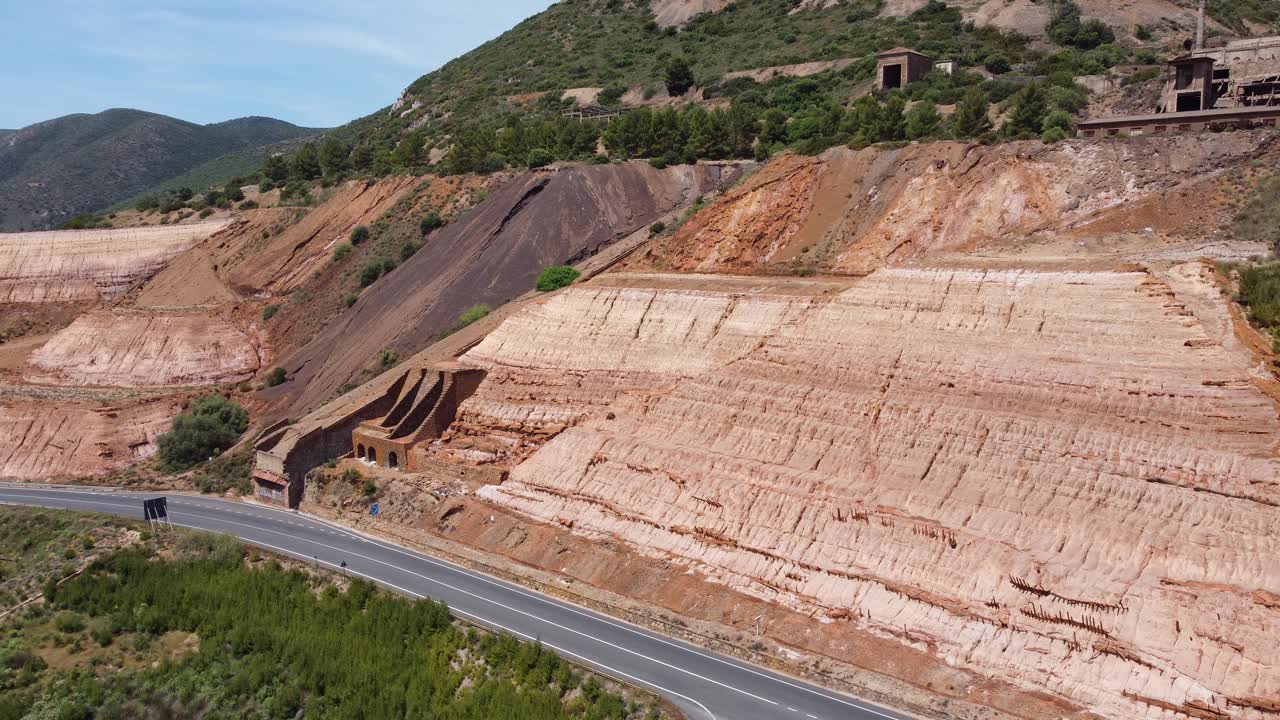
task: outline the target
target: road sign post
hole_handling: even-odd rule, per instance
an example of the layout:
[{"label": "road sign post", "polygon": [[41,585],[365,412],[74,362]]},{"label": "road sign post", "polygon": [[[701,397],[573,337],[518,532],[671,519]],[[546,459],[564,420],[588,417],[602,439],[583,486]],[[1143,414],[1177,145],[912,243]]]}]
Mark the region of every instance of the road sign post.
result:
[{"label": "road sign post", "polygon": [[379,503],[375,502],[370,505],[370,515],[373,517],[377,517],[380,511],[380,507]]},{"label": "road sign post", "polygon": [[172,528],[172,524],[168,517],[166,496],[152,499],[145,499],[143,502],[144,518],[148,521],[150,527]]}]

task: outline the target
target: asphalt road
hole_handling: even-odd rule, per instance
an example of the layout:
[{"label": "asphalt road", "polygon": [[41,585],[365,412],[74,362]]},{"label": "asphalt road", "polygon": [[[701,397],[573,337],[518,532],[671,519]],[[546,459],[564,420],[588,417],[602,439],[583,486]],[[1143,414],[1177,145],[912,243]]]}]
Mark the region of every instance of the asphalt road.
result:
[{"label": "asphalt road", "polygon": [[[168,508],[173,525],[230,534],[249,544],[337,569],[345,562],[345,571],[414,598],[430,598],[445,602],[456,615],[494,629],[504,630],[527,640],[537,639],[564,657],[661,694],[682,709],[691,720],[905,720],[907,716],[715,654],[556,599],[293,512],[205,497],[168,495]],[[27,486],[0,486],[0,503],[103,512],[142,519],[142,498],[155,496],[121,491]]]}]

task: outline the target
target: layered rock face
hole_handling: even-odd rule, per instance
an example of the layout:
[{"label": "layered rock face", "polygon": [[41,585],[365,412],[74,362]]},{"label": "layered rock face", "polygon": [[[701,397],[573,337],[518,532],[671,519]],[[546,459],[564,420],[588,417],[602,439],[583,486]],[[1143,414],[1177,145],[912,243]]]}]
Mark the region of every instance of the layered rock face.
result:
[{"label": "layered rock face", "polygon": [[1157,271],[1005,271],[928,267],[880,270],[839,290],[816,283],[801,290],[690,288],[691,279],[630,277],[621,287],[576,287],[513,318],[463,358],[490,371],[436,451],[470,460],[512,463],[509,481],[480,491],[486,498],[580,533],[614,535],[644,552],[687,563],[733,588],[893,638],[985,675],[1057,694],[1113,718],[1156,717],[1168,710],[1195,717],[1265,720],[1280,702],[1280,471],[1275,388],[1233,333],[1232,320],[1207,268],[1195,263]]},{"label": "layered rock face", "polygon": [[0,234],[0,303],[27,303],[81,301],[94,301],[119,295],[138,282],[155,273],[166,261],[223,228],[223,221],[198,224],[105,230],[65,231]]},{"label": "layered rock face", "polygon": [[251,378],[259,369],[259,355],[252,340],[228,321],[212,315],[187,312],[161,313],[116,310],[91,312],[82,315],[31,355],[25,381],[42,384],[129,387],[190,386],[234,382]]},{"label": "layered rock face", "polygon": [[169,429],[173,417],[181,412],[183,399],[174,397],[103,404],[88,402],[52,402],[6,393],[0,394],[0,478],[15,478],[25,480],[50,480],[100,474],[124,468],[154,455],[158,451],[157,438]]},{"label": "layered rock face", "polygon": [[[630,263],[633,269],[738,272],[774,268],[804,267],[820,271],[863,274],[883,266],[1000,243],[1017,244],[1038,233],[1079,234],[1155,233],[1175,238],[1202,239],[1213,221],[1205,216],[1206,198],[1194,195],[1214,182],[1216,169],[1240,167],[1273,147],[1273,137],[1264,133],[1235,133],[1218,136],[1212,144],[1193,137],[1150,138],[1123,143],[1010,143],[987,147],[957,143],[916,144],[897,150],[836,148],[817,158],[788,155],[778,159]],[[1171,212],[1133,212],[1162,202]]]}]

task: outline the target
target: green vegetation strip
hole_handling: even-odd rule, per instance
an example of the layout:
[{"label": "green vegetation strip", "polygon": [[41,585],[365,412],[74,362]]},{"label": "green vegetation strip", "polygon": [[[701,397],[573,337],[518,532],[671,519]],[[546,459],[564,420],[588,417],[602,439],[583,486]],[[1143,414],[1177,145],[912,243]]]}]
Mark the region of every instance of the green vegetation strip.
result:
[{"label": "green vegetation strip", "polygon": [[[154,717],[367,719],[379,718],[639,720],[663,715],[648,697],[644,706],[604,689],[593,676],[585,679],[566,662],[540,646],[458,625],[442,603],[402,599],[361,580],[340,584],[332,576],[283,567],[223,536],[181,532],[164,538],[149,538],[96,562],[60,587],[45,584],[52,602],[22,611],[0,639],[0,720],[51,718],[76,720]],[[37,512],[39,521],[21,526],[47,554],[68,528],[80,529],[79,514]],[[11,532],[4,533],[6,551],[31,543]],[[27,509],[0,513],[6,523]],[[117,526],[125,522],[108,519],[99,522]]]}]

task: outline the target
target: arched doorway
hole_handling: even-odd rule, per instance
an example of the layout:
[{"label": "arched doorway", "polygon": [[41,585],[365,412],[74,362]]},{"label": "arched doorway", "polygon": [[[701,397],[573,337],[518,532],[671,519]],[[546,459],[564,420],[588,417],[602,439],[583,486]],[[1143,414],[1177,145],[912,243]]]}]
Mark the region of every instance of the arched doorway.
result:
[{"label": "arched doorway", "polygon": [[398,460],[397,453],[393,451],[389,453],[387,461],[388,467],[393,468],[398,467]]},{"label": "arched doorway", "polygon": [[365,456],[365,448],[362,443],[357,446],[357,453],[356,451],[357,458],[363,459]]},{"label": "arched doorway", "polygon": [[370,446],[367,451],[367,459],[372,462],[377,463],[376,448]]}]

